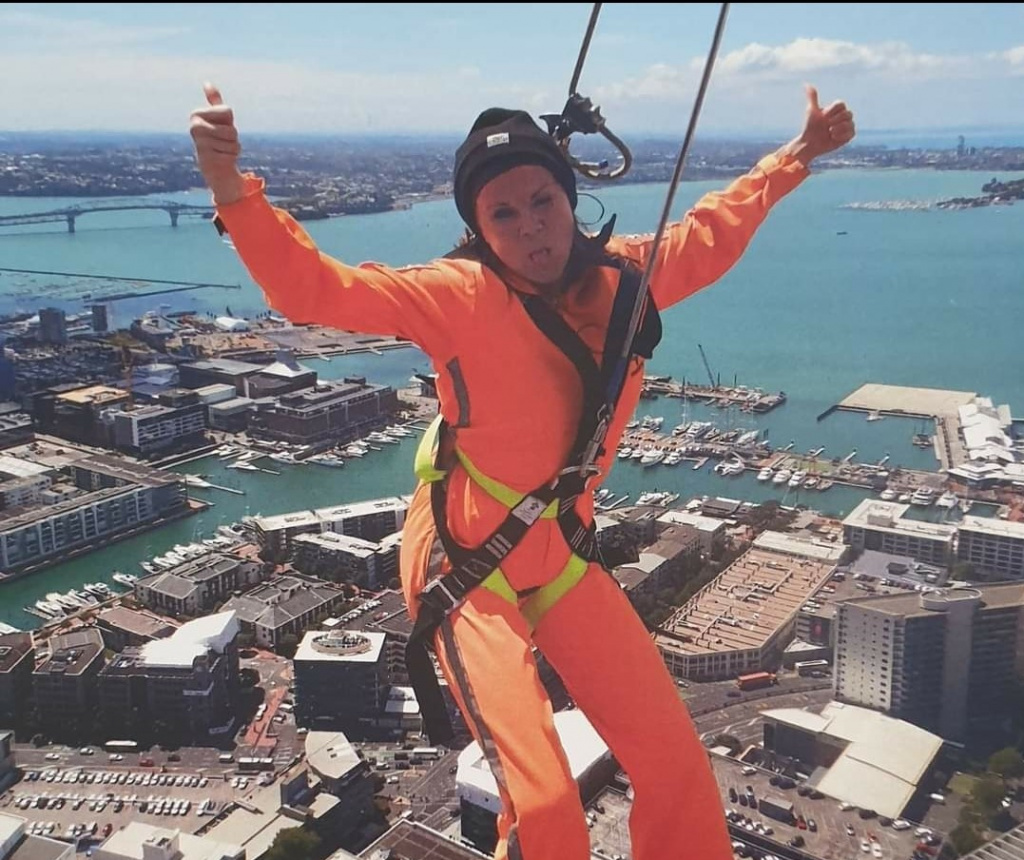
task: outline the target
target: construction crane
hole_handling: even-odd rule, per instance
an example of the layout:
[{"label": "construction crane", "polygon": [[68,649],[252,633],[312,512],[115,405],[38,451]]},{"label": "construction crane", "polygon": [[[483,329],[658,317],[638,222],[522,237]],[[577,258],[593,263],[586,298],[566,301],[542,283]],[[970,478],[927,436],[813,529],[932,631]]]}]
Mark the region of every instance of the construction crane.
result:
[{"label": "construction crane", "polygon": [[703,363],[708,375],[710,386],[715,389],[716,386],[715,380],[701,343],[698,346]]}]

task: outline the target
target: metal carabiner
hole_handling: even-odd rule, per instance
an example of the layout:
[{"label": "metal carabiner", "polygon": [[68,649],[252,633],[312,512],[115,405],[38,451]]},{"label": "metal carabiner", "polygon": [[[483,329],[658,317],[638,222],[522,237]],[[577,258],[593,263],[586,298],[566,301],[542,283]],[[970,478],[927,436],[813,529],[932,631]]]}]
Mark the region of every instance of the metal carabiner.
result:
[{"label": "metal carabiner", "polygon": [[[561,114],[542,115],[548,126],[548,131],[555,139],[574,168],[589,179],[608,181],[619,178],[627,173],[632,163],[632,155],[622,140],[608,129],[598,107],[593,105],[590,99],[579,95],[577,89],[602,4],[596,2],[593,7],[568,90],[569,96]],[[569,152],[569,138],[574,133],[590,134],[599,132],[617,149],[622,158],[622,163],[612,170],[607,172],[608,164],[607,159],[600,162],[584,162]]]},{"label": "metal carabiner", "polygon": [[[607,128],[605,117],[601,115],[599,106],[594,106],[589,98],[573,93],[569,97],[560,115],[544,115],[540,117],[548,123],[548,133],[553,136],[574,168],[587,177],[594,180],[608,181],[620,178],[628,172],[632,163],[631,152],[621,139]],[[623,162],[608,172],[608,161],[594,162],[586,162],[573,155],[569,150],[569,140],[573,133],[591,134],[600,133],[617,149],[621,156]]]}]

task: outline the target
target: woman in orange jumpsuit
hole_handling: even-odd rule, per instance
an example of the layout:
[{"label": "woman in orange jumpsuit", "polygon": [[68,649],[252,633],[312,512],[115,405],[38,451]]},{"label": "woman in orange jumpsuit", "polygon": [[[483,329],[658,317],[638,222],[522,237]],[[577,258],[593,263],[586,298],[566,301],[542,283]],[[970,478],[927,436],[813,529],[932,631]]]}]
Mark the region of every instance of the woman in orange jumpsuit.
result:
[{"label": "woman in orange jumpsuit", "polygon": [[[460,547],[477,547],[496,529],[517,501],[563,469],[580,421],[582,386],[576,367],[526,316],[521,298],[536,294],[568,324],[600,363],[618,277],[577,229],[575,176],[554,142],[523,112],[493,109],[482,114],[456,156],[455,199],[460,213],[477,237],[476,253],[398,269],[375,263],[350,266],[322,254],[290,215],[269,205],[260,179],[237,170],[238,138],[232,115],[215,88],[206,85],[207,105],[193,113],[191,129],[199,164],[235,249],[272,306],[294,321],[409,339],[429,356],[438,375],[439,410],[452,430],[447,441],[454,453],[445,477],[444,524]],[[503,800],[496,857],[500,860],[586,860],[591,853],[580,796],[554,729],[552,709],[537,672],[531,646],[538,646],[631,779],[635,795],[629,824],[635,860],[725,860],[732,857],[719,793],[706,754],[651,637],[612,577],[596,562],[573,555],[555,519],[541,516],[501,563],[500,574],[474,589],[438,629],[434,644],[439,664],[471,730],[487,756]],[[718,279],[737,261],[770,208],[804,179],[812,159],[846,144],[854,135],[853,117],[841,101],[822,110],[811,88],[803,132],[720,193],[709,194],[665,233],[650,289],[656,308],[665,309]],[[401,555],[402,588],[414,618],[425,582],[447,566],[431,507],[431,484],[420,481],[407,515]],[[639,399],[643,360],[633,356],[596,476],[575,504],[583,524],[593,521],[593,491],[612,464],[616,445]],[[612,237],[602,250],[645,266],[651,237]],[[537,607],[537,589],[549,596]]]}]

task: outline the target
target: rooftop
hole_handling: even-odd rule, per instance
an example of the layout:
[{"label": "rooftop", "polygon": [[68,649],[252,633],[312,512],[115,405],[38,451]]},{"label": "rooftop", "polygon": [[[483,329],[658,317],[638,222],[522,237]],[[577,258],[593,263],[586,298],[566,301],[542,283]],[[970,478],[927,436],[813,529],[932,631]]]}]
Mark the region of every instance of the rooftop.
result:
[{"label": "rooftop", "polygon": [[863,500],[843,521],[844,526],[947,542],[952,540],[956,532],[956,526],[903,518],[910,505],[890,502],[869,498]]},{"label": "rooftop", "polygon": [[686,654],[694,654],[758,649],[767,644],[790,620],[809,597],[817,592],[828,580],[834,568],[834,564],[753,547],[720,574],[661,626],[670,635],[658,634],[658,647]]},{"label": "rooftop", "polygon": [[870,383],[864,385],[843,400],[839,406],[854,409],[926,416],[956,416],[959,408],[974,401],[977,393],[936,389],[896,386]]},{"label": "rooftop", "polygon": [[305,738],[304,747],[307,762],[314,772],[327,779],[338,780],[362,763],[362,758],[343,733],[317,731],[310,731]]},{"label": "rooftop", "polygon": [[853,606],[903,617],[929,617],[942,607],[944,599],[954,599],[959,595],[963,595],[965,599],[972,599],[979,594],[982,611],[987,608],[1007,608],[1017,606],[1024,606],[1024,582],[1023,583],[977,584],[968,589],[933,589],[927,593],[903,592],[858,598],[847,601],[846,605]]},{"label": "rooftop", "polygon": [[208,359],[181,365],[186,368],[191,368],[202,371],[226,373],[232,375],[247,376],[258,372],[262,369],[259,365],[230,359]]},{"label": "rooftop", "polygon": [[24,659],[32,650],[33,646],[31,633],[23,632],[0,635],[0,675],[9,672]]},{"label": "rooftop", "polygon": [[97,860],[143,860],[143,844],[177,839],[180,854],[175,860],[225,860],[244,856],[242,846],[216,841],[208,836],[199,837],[179,831],[131,820],[126,826],[115,831],[92,855]]},{"label": "rooftop", "polygon": [[227,611],[195,619],[184,624],[168,638],[149,642],[142,646],[141,653],[146,665],[151,667],[190,668],[196,658],[206,655],[210,651],[221,655],[240,630],[235,612]]},{"label": "rooftop", "polygon": [[1024,540],[1024,522],[1007,521],[990,518],[966,515],[960,523],[960,530],[974,532],[992,536]]},{"label": "rooftop", "polygon": [[35,670],[36,674],[53,674],[76,675],[81,674],[104,650],[104,645],[100,631],[95,628],[84,628],[73,632],[53,636],[50,640],[51,655]]},{"label": "rooftop", "polygon": [[383,857],[391,857],[395,860],[485,860],[489,856],[451,840],[421,823],[403,819],[398,822],[379,839],[362,851],[359,856],[368,860],[376,860]]},{"label": "rooftop", "polygon": [[122,606],[116,606],[104,610],[98,614],[97,619],[100,623],[143,637],[159,638],[169,635],[174,631],[175,627],[164,619],[139,611]]},{"label": "rooftop", "polygon": [[121,389],[102,385],[94,385],[63,393],[58,395],[57,399],[79,404],[89,404],[102,405],[106,403],[117,402],[128,399],[129,395]]},{"label": "rooftop", "polygon": [[327,632],[319,631],[310,631],[305,634],[295,654],[293,662],[319,662],[376,663],[380,658],[386,637],[385,633],[378,633],[370,631],[336,631]]},{"label": "rooftop", "polygon": [[804,536],[772,531],[765,531],[755,539],[753,545],[758,548],[769,550],[788,555],[804,557],[831,564],[838,564],[847,551],[846,546],[840,542],[835,543],[809,538]]},{"label": "rooftop", "polygon": [[677,510],[670,510],[656,517],[659,523],[691,526],[699,531],[713,533],[726,528],[728,524],[719,518],[714,518]]},{"label": "rooftop", "polygon": [[766,718],[845,741],[847,746],[815,786],[823,793],[894,818],[900,815],[916,791],[918,784],[944,743],[941,738],[907,722],[865,708],[830,701],[819,715],[794,708],[766,710],[763,714]]}]

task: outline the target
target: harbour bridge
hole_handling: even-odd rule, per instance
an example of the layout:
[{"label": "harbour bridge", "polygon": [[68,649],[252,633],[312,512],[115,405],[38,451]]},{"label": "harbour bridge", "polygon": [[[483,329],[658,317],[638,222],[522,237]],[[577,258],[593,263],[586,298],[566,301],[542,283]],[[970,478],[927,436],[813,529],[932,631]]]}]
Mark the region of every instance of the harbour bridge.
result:
[{"label": "harbour bridge", "polygon": [[169,202],[91,204],[41,212],[0,216],[0,227],[14,226],[65,221],[69,233],[74,233],[77,219],[90,213],[137,210],[162,210],[168,213],[171,227],[176,227],[180,216],[212,216],[215,209],[211,206],[200,206]]}]

